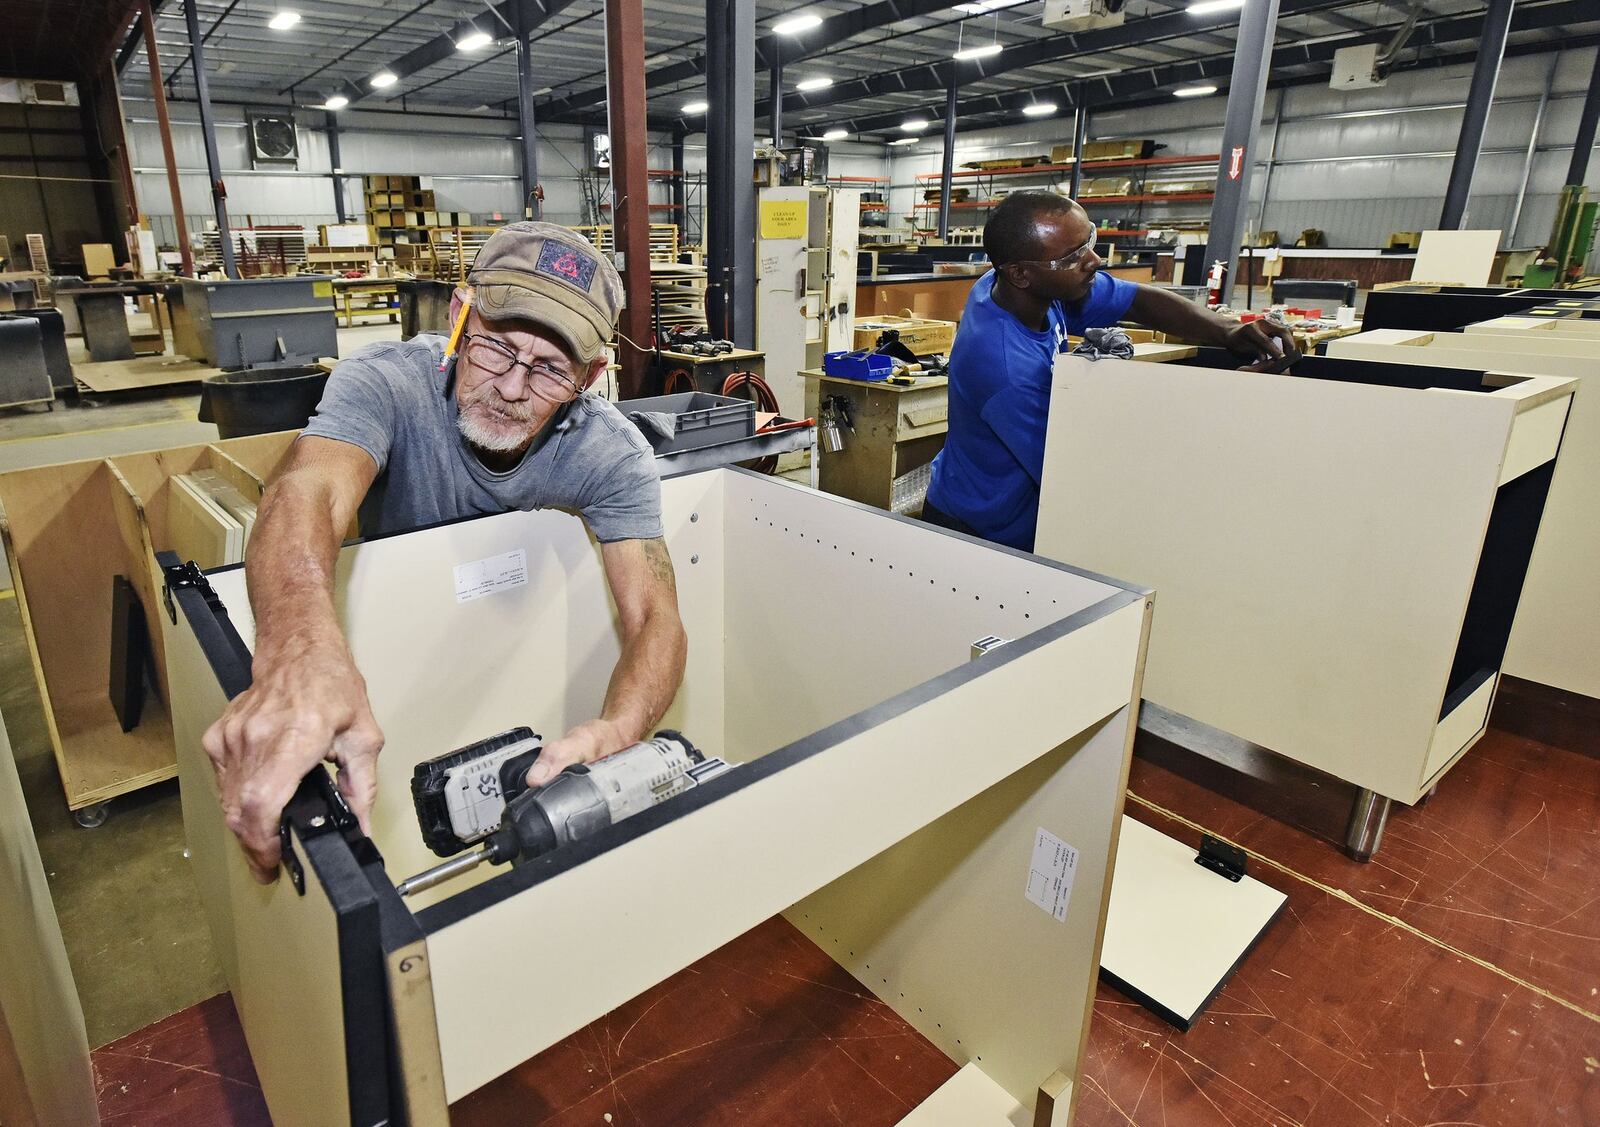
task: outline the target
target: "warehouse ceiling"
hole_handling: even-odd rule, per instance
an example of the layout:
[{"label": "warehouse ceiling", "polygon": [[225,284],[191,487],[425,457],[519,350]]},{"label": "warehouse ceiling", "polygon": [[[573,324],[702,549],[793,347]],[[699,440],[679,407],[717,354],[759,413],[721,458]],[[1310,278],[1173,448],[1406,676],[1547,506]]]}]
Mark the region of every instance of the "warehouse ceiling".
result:
[{"label": "warehouse ceiling", "polygon": [[83,81],[104,71],[111,53],[125,34],[131,7],[125,0],[3,0],[0,4],[0,21],[5,29],[0,34],[0,75],[75,81]]},{"label": "warehouse ceiling", "polygon": [[[1122,26],[1066,34],[1041,26],[1041,0],[981,0],[963,5],[910,0],[872,2],[757,0],[757,98],[768,97],[767,63],[778,49],[784,56],[785,127],[803,134],[837,126],[863,137],[901,136],[900,122],[919,115],[938,128],[949,78],[956,77],[962,130],[1020,121],[1023,104],[1049,100],[1068,113],[1080,91],[1089,104],[1137,105],[1164,102],[1174,88],[1203,81],[1227,88],[1238,10],[1196,14],[1186,10],[1191,0],[1127,0]],[[484,0],[197,0],[213,99],[254,105],[314,107],[341,92],[359,109],[515,115],[516,70],[510,30]],[[1471,60],[1480,31],[1485,0],[1281,0],[1272,78],[1277,83],[1325,81],[1334,49],[1363,42],[1387,43],[1416,11],[1415,27],[1396,64],[1403,67]],[[539,119],[605,123],[603,0],[531,0]],[[644,0],[651,126],[700,131],[704,119],[682,108],[703,96],[704,0]],[[1600,42],[1600,4],[1593,0],[1520,0],[1507,53],[1546,51]],[[192,99],[194,87],[181,0],[166,0],[157,10],[157,42],[172,96]],[[69,20],[75,10],[118,6],[58,0],[20,0],[25,12],[20,42],[41,43],[52,20]],[[149,86],[143,51],[124,50],[124,91],[132,97]],[[774,35],[772,26],[803,11],[824,17],[823,25],[797,35]],[[494,40],[470,54],[453,45],[470,29],[488,33]],[[982,59],[955,61],[955,50],[994,43],[1003,49]],[[279,9],[294,7],[303,18],[287,31],[267,27]],[[374,90],[368,80],[387,69],[399,77],[388,89]],[[823,77],[833,85],[803,93],[794,84]]]}]

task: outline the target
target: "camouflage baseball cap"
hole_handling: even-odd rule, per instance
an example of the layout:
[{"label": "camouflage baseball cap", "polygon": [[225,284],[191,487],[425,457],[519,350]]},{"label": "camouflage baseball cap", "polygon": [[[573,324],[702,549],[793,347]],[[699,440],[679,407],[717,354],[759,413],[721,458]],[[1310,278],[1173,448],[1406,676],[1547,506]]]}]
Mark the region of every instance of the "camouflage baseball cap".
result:
[{"label": "camouflage baseball cap", "polygon": [[524,221],[510,223],[497,230],[481,247],[467,281],[475,288],[475,307],[485,320],[522,319],[553,330],[579,362],[595,359],[612,336],[624,299],[622,283],[614,267],[583,236],[568,228],[549,223]]}]

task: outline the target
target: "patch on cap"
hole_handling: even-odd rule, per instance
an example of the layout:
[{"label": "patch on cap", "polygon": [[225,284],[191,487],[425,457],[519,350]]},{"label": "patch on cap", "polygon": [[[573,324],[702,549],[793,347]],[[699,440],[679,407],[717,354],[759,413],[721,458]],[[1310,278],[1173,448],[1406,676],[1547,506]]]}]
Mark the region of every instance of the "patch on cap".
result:
[{"label": "patch on cap", "polygon": [[546,240],[542,245],[535,267],[535,272],[557,279],[587,293],[598,265],[596,259],[583,253],[572,245],[556,240]]}]

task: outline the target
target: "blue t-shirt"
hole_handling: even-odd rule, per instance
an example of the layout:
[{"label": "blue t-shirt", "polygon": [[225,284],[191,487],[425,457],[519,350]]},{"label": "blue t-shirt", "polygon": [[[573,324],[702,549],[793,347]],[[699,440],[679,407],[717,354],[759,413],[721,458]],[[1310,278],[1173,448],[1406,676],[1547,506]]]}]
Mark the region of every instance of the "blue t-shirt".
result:
[{"label": "blue t-shirt", "polygon": [[1081,335],[1085,328],[1110,326],[1127,314],[1138,286],[1102,271],[1096,275],[1085,298],[1071,306],[1053,302],[1044,331],[1033,332],[993,300],[994,272],[990,271],[973,284],[949,359],[948,433],[945,446],[933,462],[928,501],[941,511],[960,520],[991,541],[1031,551],[1034,543],[1054,358],[1070,334]]}]

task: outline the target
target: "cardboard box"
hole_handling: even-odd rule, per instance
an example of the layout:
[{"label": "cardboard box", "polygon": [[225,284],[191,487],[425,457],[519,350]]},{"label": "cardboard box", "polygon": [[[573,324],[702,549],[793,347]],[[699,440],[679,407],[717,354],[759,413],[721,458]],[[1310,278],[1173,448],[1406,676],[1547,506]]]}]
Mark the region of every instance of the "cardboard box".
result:
[{"label": "cardboard box", "polygon": [[1081,198],[1095,198],[1125,196],[1133,194],[1134,180],[1130,177],[1100,177],[1083,181],[1080,193]]}]

